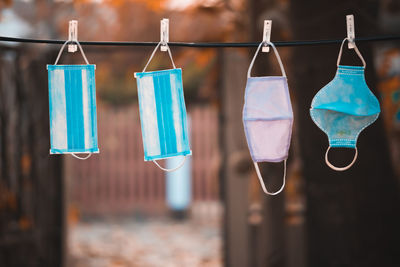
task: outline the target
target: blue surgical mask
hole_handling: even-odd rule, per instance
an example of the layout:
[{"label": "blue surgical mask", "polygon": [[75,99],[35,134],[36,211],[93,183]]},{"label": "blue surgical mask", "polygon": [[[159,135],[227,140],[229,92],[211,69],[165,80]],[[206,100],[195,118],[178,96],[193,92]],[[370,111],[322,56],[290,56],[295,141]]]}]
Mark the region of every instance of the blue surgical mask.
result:
[{"label": "blue surgical mask", "polygon": [[[349,66],[339,65],[343,48],[346,39],[342,42],[337,62],[337,70],[336,75],[333,80],[320,90],[315,96],[312,102],[310,111],[311,117],[317,126],[328,135],[329,145],[325,155],[325,159],[328,166],[335,170],[340,171],[346,170],[352,166],[356,160],[358,153],[356,145],[358,136],[365,128],[371,124],[378,118],[380,111],[380,106],[377,99],[367,86],[364,75],[364,71],[366,64],[361,54],[355,45],[354,49],[364,66]],[[328,153],[331,147],[333,148],[338,147],[355,148],[355,155],[353,160],[347,167],[337,167],[332,165],[328,159]]]},{"label": "blue surgical mask", "polygon": [[[137,81],[140,117],[145,161],[151,160],[160,168],[165,171],[173,171],[183,166],[186,156],[191,155],[187,125],[187,118],[183,91],[182,76],[182,70],[175,67],[169,47],[167,46],[168,52],[174,68],[166,70],[145,72],[147,67],[161,43],[159,43],[156,47],[142,72],[135,74]],[[181,163],[175,168],[169,169],[163,168],[158,164],[156,160],[177,156],[183,157]]]},{"label": "blue surgical mask", "polygon": [[[58,62],[67,41],[61,48],[54,65],[48,65],[49,101],[50,125],[50,138],[51,145],[50,154],[71,154],[75,157],[81,159],[87,159],[93,153],[98,153],[97,128],[96,100],[95,83],[95,65],[90,65],[79,43],[76,42],[87,65],[57,65]],[[75,154],[88,153],[86,157],[82,158]]]}]

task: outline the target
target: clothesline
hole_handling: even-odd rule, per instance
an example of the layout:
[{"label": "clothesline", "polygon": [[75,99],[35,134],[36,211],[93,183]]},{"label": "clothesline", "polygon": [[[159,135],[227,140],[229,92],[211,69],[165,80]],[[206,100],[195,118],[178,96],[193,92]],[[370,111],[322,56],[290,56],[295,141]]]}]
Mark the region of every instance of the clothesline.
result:
[{"label": "clothesline", "polygon": [[[200,43],[190,42],[168,42],[168,46],[187,47],[224,48],[243,47],[257,47],[260,42],[228,42],[224,43],[220,42]],[[344,39],[329,39],[327,40],[315,40],[293,41],[282,41],[272,42],[278,47],[301,46],[326,45],[335,44],[340,44]],[[108,46],[156,46],[159,42],[134,42],[122,41],[118,42],[112,41],[78,41],[83,45]],[[20,38],[0,36],[0,41],[8,42],[29,43],[56,44],[62,44],[66,42],[66,40],[37,39]],[[361,37],[355,39],[356,42],[390,41],[395,40],[400,40],[400,35],[387,35],[383,36]]]}]

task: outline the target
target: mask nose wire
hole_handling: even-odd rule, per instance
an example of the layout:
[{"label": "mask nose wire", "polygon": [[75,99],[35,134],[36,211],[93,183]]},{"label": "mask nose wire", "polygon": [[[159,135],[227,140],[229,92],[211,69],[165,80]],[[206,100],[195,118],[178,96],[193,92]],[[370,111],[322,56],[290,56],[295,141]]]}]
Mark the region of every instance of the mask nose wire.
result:
[{"label": "mask nose wire", "polygon": [[356,146],[355,148],[355,154],[353,159],[351,163],[348,165],[344,167],[337,167],[330,163],[328,158],[328,154],[331,147],[330,145],[326,151],[325,156],[325,161],[328,166],[332,169],[338,171],[344,171],[350,168],[355,162],[358,156],[358,151]]}]

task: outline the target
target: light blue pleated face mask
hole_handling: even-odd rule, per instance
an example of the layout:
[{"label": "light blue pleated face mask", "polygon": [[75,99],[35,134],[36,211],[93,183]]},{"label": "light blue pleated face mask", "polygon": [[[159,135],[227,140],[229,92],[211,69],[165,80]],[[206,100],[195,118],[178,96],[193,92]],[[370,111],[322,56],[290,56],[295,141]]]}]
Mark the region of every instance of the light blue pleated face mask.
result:
[{"label": "light blue pleated face mask", "polygon": [[[61,48],[54,65],[47,65],[48,73],[49,95],[50,131],[51,145],[50,154],[71,154],[75,157],[81,159],[87,159],[93,153],[98,153],[97,130],[96,100],[95,83],[95,65],[90,65],[79,43],[76,42],[87,65],[57,65],[57,64],[65,46],[69,42],[66,42]],[[75,154],[88,153],[87,157],[80,157]]]},{"label": "light blue pleated face mask", "polygon": [[[142,72],[134,73],[137,81],[140,117],[145,161],[151,160],[160,168],[165,171],[173,171],[183,166],[186,156],[191,154],[188,135],[186,110],[183,91],[182,76],[182,70],[175,67],[169,47],[167,46],[168,52],[174,68],[166,70],[146,72],[146,69],[161,43],[159,43],[154,50]],[[176,156],[183,156],[182,162],[175,168],[169,169],[161,167],[156,160],[163,159]]]},{"label": "light blue pleated face mask", "polygon": [[[378,118],[380,111],[380,106],[377,99],[367,86],[364,76],[364,71],[366,64],[361,54],[355,45],[354,49],[364,66],[349,66],[339,65],[342,53],[343,46],[347,38],[342,42],[337,62],[338,67],[335,78],[319,91],[315,96],[311,105],[310,113],[313,120],[319,128],[327,134],[329,141],[329,146],[325,155],[325,160],[328,166],[335,170],[340,171],[346,170],[352,166],[356,160],[358,153],[356,145],[358,136],[365,128],[371,124]],[[331,164],[328,159],[328,153],[331,147],[346,147],[355,149],[355,156],[351,163],[345,167],[336,167]]]}]

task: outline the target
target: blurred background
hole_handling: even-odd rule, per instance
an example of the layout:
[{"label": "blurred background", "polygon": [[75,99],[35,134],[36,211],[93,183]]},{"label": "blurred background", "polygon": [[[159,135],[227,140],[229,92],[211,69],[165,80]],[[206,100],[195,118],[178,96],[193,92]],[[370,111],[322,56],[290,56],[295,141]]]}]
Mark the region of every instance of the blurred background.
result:
[{"label": "blurred background", "polygon": [[[291,148],[289,153],[287,186],[282,193],[274,197],[263,195],[251,161],[243,131],[242,110],[247,69],[256,48],[198,48],[170,47],[176,64],[183,69],[184,92],[190,125],[190,136],[193,155],[181,170],[167,175],[149,162],[144,162],[134,72],[141,71],[154,47],[82,46],[90,63],[96,64],[98,131],[100,153],[82,162],[69,156],[50,156],[47,77],[46,64],[54,64],[60,45],[0,42],[0,266],[63,266],[70,267],[93,266],[267,266],[301,267],[340,266],[400,266],[400,41],[358,42],[356,43],[367,62],[366,75],[367,84],[380,101],[382,112],[378,120],[360,134],[358,141],[359,156],[355,165],[347,172],[334,172],[324,163],[324,153],[328,145],[327,137],[310,119],[309,110],[312,97],[334,77],[339,45],[278,47],[288,78],[295,119]],[[309,0],[70,0],[2,0],[0,4],[0,36],[66,40],[68,33],[68,20],[79,20],[78,41],[159,41],[160,18],[170,18],[170,41],[197,42],[261,42],[263,19],[273,19],[271,41],[326,39],[343,39],[346,35],[345,15],[354,13],[356,38],[400,34],[400,2],[396,0],[345,0],[331,1]],[[281,75],[273,53],[260,53],[253,70],[256,75]],[[279,188],[282,176],[282,164],[262,164],[262,172],[269,189]],[[150,66],[152,70],[170,68],[171,64],[166,53],[158,52]],[[343,150],[331,152],[332,163],[343,165],[353,157],[353,151]],[[81,64],[83,60],[80,54],[64,51],[61,64]],[[342,64],[360,64],[355,52],[345,46]],[[176,164],[171,161],[162,164]]]}]

